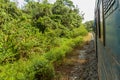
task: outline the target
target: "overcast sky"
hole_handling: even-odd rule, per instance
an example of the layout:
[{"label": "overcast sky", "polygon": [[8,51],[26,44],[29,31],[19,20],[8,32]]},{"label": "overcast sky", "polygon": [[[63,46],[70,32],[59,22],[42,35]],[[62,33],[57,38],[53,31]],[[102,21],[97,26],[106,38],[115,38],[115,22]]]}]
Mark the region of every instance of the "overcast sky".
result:
[{"label": "overcast sky", "polygon": [[84,21],[85,21],[93,20],[94,18],[94,12],[95,0],[71,0],[75,3],[73,4],[77,4],[81,12],[82,10],[84,14],[85,13],[84,17]]},{"label": "overcast sky", "polygon": [[[78,5],[78,7],[80,10],[81,11],[86,14],[84,16],[84,21],[87,21],[95,19],[94,18],[94,10],[95,0],[72,0],[74,4],[74,5]],[[23,3],[24,0],[17,0],[21,3]],[[54,2],[56,0],[49,0],[50,2]]]}]

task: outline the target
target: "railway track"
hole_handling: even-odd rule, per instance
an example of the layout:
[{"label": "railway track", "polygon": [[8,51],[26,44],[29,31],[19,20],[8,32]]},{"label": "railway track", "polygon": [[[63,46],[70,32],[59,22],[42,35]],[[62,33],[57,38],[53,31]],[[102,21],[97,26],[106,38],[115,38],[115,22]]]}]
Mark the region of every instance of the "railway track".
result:
[{"label": "railway track", "polygon": [[85,44],[82,48],[80,47],[74,48],[74,50],[70,53],[72,54],[68,56],[62,65],[57,67],[56,72],[57,70],[57,74],[59,74],[59,78],[54,79],[57,80],[98,80],[97,67],[97,61],[95,52],[93,44],[93,40],[91,38],[91,41]]}]

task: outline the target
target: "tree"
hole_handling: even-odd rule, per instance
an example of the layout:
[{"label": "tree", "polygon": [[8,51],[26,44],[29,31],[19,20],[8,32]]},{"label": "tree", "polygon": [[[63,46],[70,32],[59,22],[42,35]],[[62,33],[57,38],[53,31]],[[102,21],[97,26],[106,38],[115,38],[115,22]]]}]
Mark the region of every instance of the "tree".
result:
[{"label": "tree", "polygon": [[88,31],[92,31],[93,25],[93,20],[89,21],[88,21],[84,23],[86,27],[86,28]]}]

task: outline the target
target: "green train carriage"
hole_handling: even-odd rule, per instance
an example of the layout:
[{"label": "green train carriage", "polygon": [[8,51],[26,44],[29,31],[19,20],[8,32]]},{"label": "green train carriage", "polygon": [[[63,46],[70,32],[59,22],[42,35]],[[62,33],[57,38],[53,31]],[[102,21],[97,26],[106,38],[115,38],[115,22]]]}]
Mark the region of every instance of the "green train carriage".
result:
[{"label": "green train carriage", "polygon": [[95,39],[96,43],[96,51],[98,59],[98,74],[99,80],[120,80],[120,0],[96,0],[95,11],[95,27],[96,41]]}]

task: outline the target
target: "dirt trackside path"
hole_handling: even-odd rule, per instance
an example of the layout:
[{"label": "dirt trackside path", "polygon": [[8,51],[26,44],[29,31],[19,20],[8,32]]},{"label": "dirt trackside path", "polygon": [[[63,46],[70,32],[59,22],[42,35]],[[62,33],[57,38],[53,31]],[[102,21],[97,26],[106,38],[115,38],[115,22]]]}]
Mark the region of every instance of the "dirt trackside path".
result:
[{"label": "dirt trackside path", "polygon": [[79,47],[79,46],[73,49],[73,50],[70,55],[68,55],[66,59],[65,59],[61,65],[57,66],[56,67],[56,71],[57,75],[55,80],[98,80],[97,73],[97,61],[95,52],[93,44],[93,39],[92,41],[91,32],[87,38],[85,38],[87,42],[85,44],[83,47]]}]

